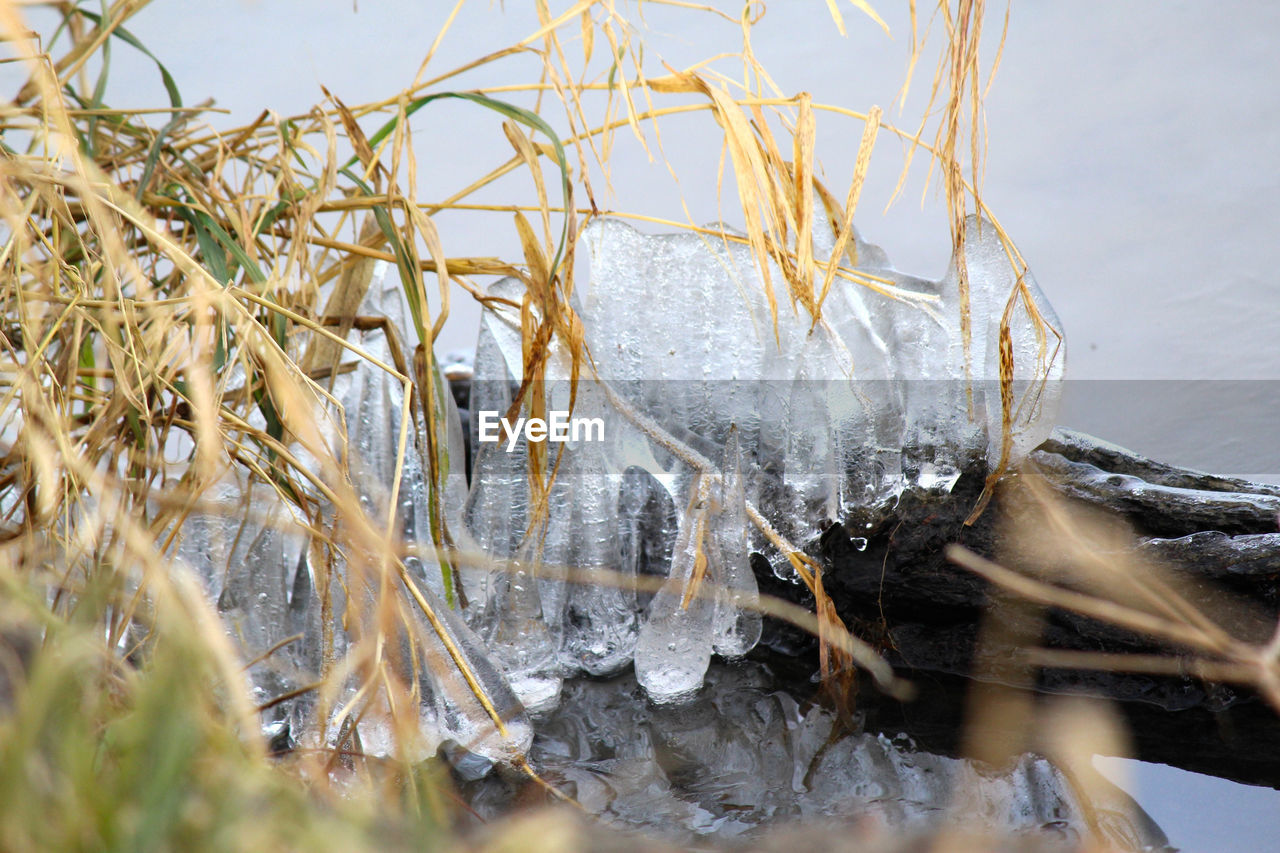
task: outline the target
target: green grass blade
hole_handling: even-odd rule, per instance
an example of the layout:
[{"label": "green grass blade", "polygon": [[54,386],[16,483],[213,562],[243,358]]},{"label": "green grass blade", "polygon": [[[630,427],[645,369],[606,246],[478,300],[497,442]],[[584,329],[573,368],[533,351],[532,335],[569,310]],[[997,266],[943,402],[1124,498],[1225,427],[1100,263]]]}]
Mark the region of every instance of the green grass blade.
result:
[{"label": "green grass blade", "polygon": [[[174,79],[162,62],[135,36],[127,29],[123,27],[117,27],[112,31],[113,35],[136,49],[152,60],[158,68],[172,107],[178,108],[183,106],[181,95]],[[103,20],[103,16],[81,9],[77,13],[92,21],[101,29]]]},{"label": "green grass blade", "polygon": [[[559,137],[547,122],[535,112],[477,92],[451,91],[430,94],[410,102],[403,111],[406,118],[431,102],[448,98],[466,100],[492,110],[509,119],[539,132],[547,138],[555,153],[557,164],[560,170],[564,210],[568,210],[571,204],[572,192],[571,178],[564,149]],[[559,244],[551,266],[551,278],[555,278],[565,251],[568,238],[569,218],[566,213]],[[369,144],[372,149],[394,131],[399,120],[399,116],[389,120],[370,137]],[[360,161],[354,154],[344,166],[344,172]]]}]

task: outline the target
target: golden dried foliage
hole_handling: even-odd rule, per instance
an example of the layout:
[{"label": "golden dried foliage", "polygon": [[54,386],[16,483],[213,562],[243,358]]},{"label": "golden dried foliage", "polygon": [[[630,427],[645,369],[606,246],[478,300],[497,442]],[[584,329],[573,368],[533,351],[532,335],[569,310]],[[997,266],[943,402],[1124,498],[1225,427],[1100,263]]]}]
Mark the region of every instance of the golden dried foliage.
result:
[{"label": "golden dried foliage", "polygon": [[[747,236],[773,311],[804,311],[815,325],[835,279],[899,298],[911,297],[855,269],[851,227],[878,135],[890,132],[929,152],[941,166],[954,220],[962,221],[967,197],[990,218],[958,160],[959,140],[968,133],[972,176],[978,176],[980,99],[977,51],[985,5],[979,0],[938,3],[948,44],[933,90],[949,97],[933,146],[887,123],[876,106],[863,113],[780,92],[751,50],[754,3],[736,17],[692,2],[643,0],[740,26],[740,83],[701,63],[650,77],[639,26],[615,0],[535,1],[540,26],[518,43],[431,77],[432,60],[463,4],[454,5],[411,85],[379,102],[349,106],[333,95],[307,113],[284,117],[265,112],[246,125],[216,132],[200,121],[208,106],[184,106],[177,84],[156,60],[171,103],[161,110],[112,110],[106,99],[107,45],[145,50],[125,26],[146,2],[117,0],[99,13],[61,2],[65,28],[47,47],[26,30],[22,2],[0,0],[0,31],[29,79],[0,112],[3,246],[0,250],[0,561],[28,582],[55,590],[54,612],[66,617],[102,571],[128,580],[98,614],[113,644],[171,599],[195,613],[225,674],[236,672],[233,651],[216,637],[215,615],[173,580],[168,565],[185,518],[211,508],[207,490],[231,469],[275,492],[295,514],[293,526],[309,537],[317,588],[331,618],[336,595],[375,602],[363,624],[346,624],[357,640],[346,657],[327,655],[325,702],[336,701],[335,683],[354,671],[393,708],[411,707],[415,689],[387,660],[385,640],[438,619],[406,573],[392,518],[369,519],[348,476],[343,413],[331,391],[333,378],[364,359],[388,374],[414,402],[396,426],[400,455],[420,453],[432,487],[432,531],[446,575],[458,561],[439,501],[447,469],[445,386],[431,346],[448,316],[452,287],[486,302],[476,277],[514,276],[526,286],[519,310],[525,363],[516,405],[545,406],[541,383],[553,341],[570,353],[575,379],[588,361],[581,322],[571,308],[577,234],[600,211],[592,175],[608,184],[615,133],[627,127],[649,152],[668,116],[700,112],[720,131]],[[513,155],[442,199],[422,200],[410,117],[444,99],[463,102],[496,122]],[[817,599],[824,672],[847,673],[852,662],[870,668],[883,685],[896,684],[882,659],[846,632],[822,590],[820,572],[779,538]],[[450,254],[437,226],[439,216],[508,216],[522,251],[516,259]],[[816,179],[818,119],[861,121],[863,137],[843,204]],[[414,329],[398,329],[357,313],[376,259],[392,264],[408,298]],[[536,80],[492,89],[465,89],[465,76],[477,68],[533,57]],[[475,202],[481,190],[520,170],[533,182],[531,205]],[[811,253],[816,194],[833,226],[839,249],[828,265]],[[541,447],[529,457],[536,530],[555,464]],[[394,363],[379,362],[347,336],[377,327],[386,335]],[[501,720],[455,654],[479,701],[501,727]],[[838,3],[828,1],[833,23],[844,31]],[[919,50],[912,2],[912,67]],[[852,5],[884,25],[867,3]],[[409,738],[404,716],[395,729]]]}]

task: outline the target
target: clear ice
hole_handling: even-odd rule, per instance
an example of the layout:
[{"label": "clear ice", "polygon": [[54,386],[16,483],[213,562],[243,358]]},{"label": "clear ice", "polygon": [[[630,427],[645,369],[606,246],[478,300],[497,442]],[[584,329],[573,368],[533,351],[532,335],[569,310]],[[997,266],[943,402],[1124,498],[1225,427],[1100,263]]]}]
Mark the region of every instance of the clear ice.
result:
[{"label": "clear ice", "polygon": [[[1168,838],[1129,795],[1097,778],[1081,785],[1077,775],[1036,754],[1025,754],[1000,767],[929,751],[904,732],[859,727],[849,732],[836,714],[816,703],[798,702],[765,665],[750,661],[731,667],[713,665],[707,674],[709,688],[687,706],[637,706],[629,699],[636,686],[629,676],[605,682],[583,679],[566,686],[566,703],[541,726],[529,760],[537,770],[569,787],[584,810],[612,827],[649,836],[682,849],[739,844],[745,849],[783,850],[802,838],[806,849],[938,849],[902,841],[907,836],[953,833],[997,838],[975,849],[1077,851],[1091,842],[1107,850],[1167,851]],[[498,816],[509,795],[497,779],[473,790],[472,804],[486,819]],[[788,837],[784,827],[805,827],[804,833]]]},{"label": "clear ice", "polygon": [[[698,691],[713,653],[730,658],[747,653],[761,636],[756,581],[747,559],[751,549],[766,551],[778,575],[794,579],[789,562],[750,528],[746,506],[752,505],[788,540],[803,549],[830,524],[868,522],[889,513],[905,489],[945,495],[965,470],[1017,461],[1043,440],[1053,427],[1065,354],[1060,324],[1029,272],[1018,268],[990,223],[969,218],[963,248],[972,323],[967,347],[961,330],[960,271],[956,258],[939,282],[916,278],[892,269],[884,252],[854,234],[842,261],[862,282],[836,277],[817,324],[802,306],[779,294],[776,323],[746,241],[696,234],[647,236],[618,219],[596,219],[582,234],[592,269],[574,295],[595,373],[583,372],[574,415],[602,418],[606,439],[551,445],[563,454],[545,529],[529,529],[525,443],[477,443],[467,518],[471,538],[492,559],[490,571],[470,580],[470,622],[501,627],[488,633],[493,653],[514,679],[550,679],[548,641],[557,646],[560,674],[615,672],[631,656],[640,685],[655,703],[683,701]],[[472,439],[480,411],[508,412],[523,369],[519,311],[499,305],[484,312],[473,381]],[[568,400],[566,353],[554,347],[546,372],[548,410]],[[562,583],[559,566],[614,573],[612,583]],[[814,237],[814,258],[828,260],[836,242],[823,219]],[[656,593],[627,594],[626,585],[639,574],[662,579]],[[507,278],[489,292],[519,303],[524,288]],[[1001,349],[1012,368],[1012,386],[1000,388]],[[771,281],[780,289],[783,275],[774,267]],[[1001,344],[1001,318],[1008,316],[1007,336]]]},{"label": "clear ice", "polygon": [[[459,417],[443,377],[437,372],[434,386],[440,391],[447,458],[441,459],[439,484],[429,483],[419,439],[424,426],[416,416],[410,420],[394,517],[398,538],[411,547],[405,566],[426,607],[436,618],[433,624],[418,601],[408,602],[405,610],[412,621],[403,640],[408,662],[417,661],[417,672],[405,673],[419,688],[421,724],[429,743],[463,751],[474,759],[468,765],[513,761],[527,750],[533,735],[522,702],[532,707],[531,697],[521,694],[513,672],[502,673],[501,661],[448,604],[445,574],[436,558],[430,529],[429,489],[440,489],[445,526],[461,534],[465,497],[465,478]],[[400,448],[400,427],[406,403],[403,385],[386,371],[362,359],[349,377],[341,377],[334,390],[346,414],[350,475],[370,522],[380,530],[388,516],[390,489]],[[377,264],[360,314],[387,317],[402,336],[412,327],[400,282],[383,263]],[[361,334],[358,342],[374,359],[394,365],[392,350],[384,332],[372,331]],[[511,595],[494,594],[495,624],[520,626],[523,612]],[[455,651],[504,721],[499,732],[462,674]],[[519,523],[518,504],[507,504],[514,525]],[[498,574],[499,581],[516,579],[519,575]],[[518,647],[528,657],[528,646]]]},{"label": "clear ice", "polygon": [[[432,487],[442,492],[444,523],[450,530],[463,531],[462,514],[467,497],[460,421],[443,377],[438,376],[446,449],[438,484],[430,484],[419,439],[423,426],[417,416],[409,419],[396,501],[391,503],[406,403],[403,383],[374,363],[360,358],[351,371],[337,374],[331,390],[345,414],[346,445],[334,437],[335,447],[346,447],[348,474],[370,527],[379,532],[391,521],[393,540],[406,544],[405,569],[414,594],[406,594],[397,614],[400,673],[418,698],[420,727],[428,754],[441,747],[451,752],[457,766],[481,774],[495,762],[513,763],[529,750],[533,731],[523,705],[486,645],[447,602],[449,593],[433,542],[428,497]],[[263,704],[319,680],[327,654],[337,661],[352,647],[372,612],[380,558],[362,551],[358,536],[345,545],[330,578],[313,565],[302,537],[273,487],[248,480],[233,469],[206,490],[203,507],[183,525],[176,555],[197,573],[251,666],[248,672],[255,701]],[[358,312],[362,316],[385,316],[402,337],[411,327],[400,283],[379,263]],[[332,719],[348,720],[370,710],[358,733],[365,753],[389,753],[395,746],[378,710],[352,704],[363,701],[358,676],[350,677]],[[304,737],[317,730],[315,693],[275,704],[264,722],[268,736]],[[383,329],[351,332],[350,340],[379,362],[394,366],[393,350]],[[325,588],[332,601],[332,648],[327,650],[320,602]],[[499,727],[474,694],[459,664],[465,666],[502,722]],[[337,524],[331,506],[325,513],[327,526]]]},{"label": "clear ice", "polygon": [[[481,441],[481,414],[529,416],[531,393],[516,403],[523,363],[520,281],[495,282],[481,322],[470,397],[471,483],[466,485],[461,424],[440,373],[436,377],[446,438],[437,483],[429,482],[420,414],[412,412],[399,479],[395,470],[407,402],[400,380],[366,360],[333,379],[345,416],[348,471],[369,524],[406,544],[407,583],[417,590],[399,642],[405,681],[413,686],[427,743],[452,751],[457,766],[482,774],[492,762],[517,761],[533,740],[528,714],[554,708],[567,677],[612,675],[633,664],[638,684],[656,704],[684,702],[700,691],[713,657],[740,658],[758,642],[762,626],[751,551],[763,552],[779,576],[795,580],[789,563],[764,538],[759,520],[802,549],[832,523],[862,524],[888,514],[905,489],[945,495],[965,470],[1019,460],[1052,430],[1065,351],[1057,319],[1029,273],[1016,267],[990,224],[969,219],[964,248],[973,320],[968,346],[961,335],[958,261],[936,282],[905,275],[891,268],[883,251],[854,235],[841,261],[860,281],[835,277],[818,322],[780,291],[775,318],[746,242],[701,234],[645,235],[619,220],[593,221],[582,233],[591,271],[573,296],[590,358],[574,392],[564,343],[553,340],[544,371],[545,409],[562,412],[602,426],[549,443],[547,458],[556,475],[540,513],[529,481],[527,432]],[[222,509],[198,514],[184,526],[178,552],[198,573],[252,666],[248,675],[258,699],[269,700],[315,680],[322,670],[324,636],[332,635],[339,656],[359,639],[347,632],[374,593],[356,582],[357,547],[337,562],[338,578],[320,577],[274,489],[233,479],[212,486],[206,499]],[[403,337],[412,329],[400,284],[380,263],[359,313],[385,316]],[[429,497],[442,495],[442,525],[461,558],[450,576],[433,541]],[[272,721],[315,730],[315,698],[307,695],[275,706]],[[353,330],[348,338],[382,363],[393,364],[391,345],[382,329]],[[462,659],[504,722],[496,727],[458,668]],[[814,233],[814,256],[823,264],[835,245],[824,219]],[[387,734],[371,729],[361,735],[366,749],[390,748]],[[334,601],[329,628],[321,624],[320,597],[326,588]],[[1012,363],[1012,388],[999,383],[1001,359]],[[360,694],[354,674],[344,696],[353,702]],[[350,720],[355,711],[340,704],[335,717]]]},{"label": "clear ice", "polygon": [[[270,485],[253,481],[231,468],[207,488],[203,503],[186,518],[176,555],[197,575],[229,632],[251,663],[247,671],[252,701],[261,705],[306,683],[300,672],[299,648],[287,641],[295,632],[299,607],[306,606],[295,594],[301,538],[289,531],[286,507]],[[287,719],[291,708],[283,703],[270,710],[265,721],[269,728]]]}]

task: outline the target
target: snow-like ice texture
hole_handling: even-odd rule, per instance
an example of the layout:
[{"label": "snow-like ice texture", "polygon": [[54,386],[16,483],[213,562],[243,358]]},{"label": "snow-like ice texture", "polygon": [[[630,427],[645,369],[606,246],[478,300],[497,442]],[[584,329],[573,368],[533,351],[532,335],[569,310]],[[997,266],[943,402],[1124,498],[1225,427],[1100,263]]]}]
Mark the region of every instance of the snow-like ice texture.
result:
[{"label": "snow-like ice texture", "polygon": [[[596,376],[584,369],[575,414],[604,418],[606,441],[552,445],[563,453],[545,528],[529,530],[525,443],[477,443],[467,520],[469,532],[494,561],[492,570],[469,584],[471,622],[485,625],[494,653],[515,680],[533,672],[547,680],[548,643],[558,647],[561,673],[613,671],[624,662],[633,641],[637,678],[653,701],[676,701],[698,690],[711,655],[742,656],[759,638],[756,580],[747,562],[749,547],[766,551],[780,576],[793,577],[789,563],[747,527],[751,504],[787,539],[804,548],[830,523],[865,524],[890,512],[904,489],[946,495],[964,470],[1017,461],[1042,441],[1053,427],[1065,355],[1061,326],[1031,276],[990,223],[970,217],[962,250],[972,317],[967,344],[961,321],[961,270],[956,258],[939,282],[916,278],[892,269],[883,251],[853,235],[834,281],[818,323],[786,294],[780,270],[769,270],[777,298],[776,321],[747,242],[700,233],[649,236],[618,220],[598,219],[583,232],[591,270],[574,295]],[[507,411],[523,370],[519,310],[497,303],[482,319],[472,394],[473,441],[480,411]],[[656,595],[632,597],[602,583],[560,585],[558,564],[585,569],[617,568],[619,584],[638,574],[664,578]],[[548,410],[568,399],[569,360],[557,342],[546,367]],[[813,242],[820,280],[835,243],[830,225],[820,218]],[[490,291],[519,305],[523,288],[508,278]]]}]

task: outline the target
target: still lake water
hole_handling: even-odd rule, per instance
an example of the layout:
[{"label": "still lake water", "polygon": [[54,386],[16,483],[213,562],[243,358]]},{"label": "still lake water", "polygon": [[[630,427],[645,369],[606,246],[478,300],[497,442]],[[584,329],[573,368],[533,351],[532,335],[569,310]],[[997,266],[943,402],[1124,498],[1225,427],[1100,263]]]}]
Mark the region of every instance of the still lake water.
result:
[{"label": "still lake water", "polygon": [[[1280,3],[1081,0],[1074,3],[1015,3],[1000,72],[986,105],[990,139],[984,193],[1062,318],[1071,346],[1068,385],[1062,422],[1170,462],[1280,481],[1280,381],[1280,346],[1280,239],[1280,85],[1275,74],[1275,45],[1280,42]],[[250,121],[265,107],[286,115],[305,111],[321,99],[321,83],[350,105],[390,97],[410,82],[452,3],[397,0],[316,3],[291,0],[197,4],[158,0],[129,26],[169,66],[190,104],[211,96],[232,114],[214,120],[226,128]],[[909,33],[904,4],[875,3],[892,27],[892,41],[845,3],[849,38],[838,37],[818,2],[775,2],[753,37],[754,50],[785,92],[811,91],[815,99],[860,110],[879,103],[888,120],[915,127],[933,68],[923,63],[903,114],[890,107],[903,79]],[[1262,850],[1280,836],[1280,794],[1150,765],[1125,761],[1131,789],[1177,845],[1189,851]],[[709,142],[706,123],[670,122],[664,150],[683,178],[678,188],[664,166],[651,164],[625,133],[617,137],[610,205],[672,218],[685,202],[697,222],[721,218],[714,189],[718,146]],[[900,146],[882,133],[858,216],[863,236],[884,246],[899,268],[924,275],[940,275],[949,255],[943,209],[932,192],[921,207],[922,160],[903,198],[883,214],[901,163]],[[451,103],[415,116],[422,199],[439,198],[510,154],[494,121]],[[435,74],[516,40],[537,26],[524,4],[466,6],[429,70]],[[732,24],[685,30],[667,9],[647,8],[654,46],[675,65],[737,45]],[[114,106],[152,106],[165,102],[153,65],[117,44],[112,76]],[[848,180],[862,127],[824,116],[819,123],[818,152],[828,184],[840,194]],[[450,254],[519,255],[511,228],[477,229],[472,220],[442,215],[438,222]],[[459,295],[440,350],[473,347],[477,312]],[[490,67],[459,82],[460,89],[525,79],[529,64],[519,72]],[[0,83],[8,91],[14,70],[0,66]],[[1113,773],[1122,763],[1107,759],[1101,769]],[[510,183],[490,197],[510,199]],[[987,27],[1002,23],[996,8]]]}]

